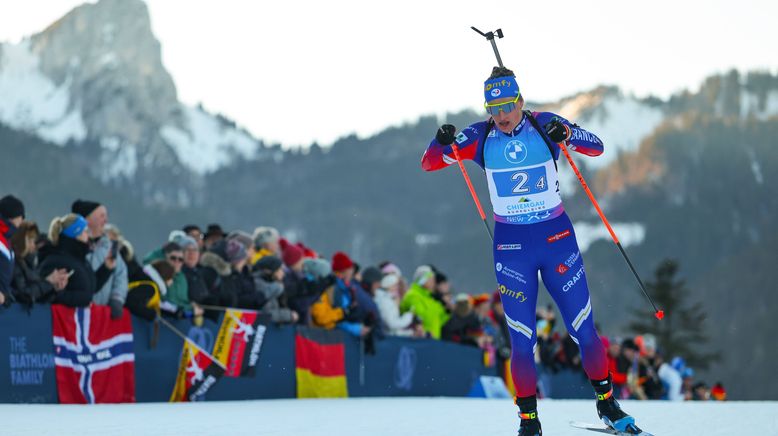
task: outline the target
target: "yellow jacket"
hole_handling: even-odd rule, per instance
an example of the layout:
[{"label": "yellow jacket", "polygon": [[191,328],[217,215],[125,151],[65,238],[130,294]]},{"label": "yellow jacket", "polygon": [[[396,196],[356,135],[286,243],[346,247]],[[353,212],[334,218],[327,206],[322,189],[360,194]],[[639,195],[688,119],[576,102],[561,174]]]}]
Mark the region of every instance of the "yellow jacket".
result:
[{"label": "yellow jacket", "polygon": [[338,322],[342,321],[345,315],[342,308],[333,306],[332,301],[334,291],[334,287],[330,287],[326,291],[322,293],[321,297],[312,305],[311,312],[314,325],[320,327],[327,329],[333,329]]}]

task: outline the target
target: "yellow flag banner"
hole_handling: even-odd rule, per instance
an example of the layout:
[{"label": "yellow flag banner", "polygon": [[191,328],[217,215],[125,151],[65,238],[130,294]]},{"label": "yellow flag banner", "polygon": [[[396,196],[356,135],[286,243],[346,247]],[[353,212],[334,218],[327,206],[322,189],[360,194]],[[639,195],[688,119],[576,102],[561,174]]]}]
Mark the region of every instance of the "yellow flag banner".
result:
[{"label": "yellow flag banner", "polygon": [[269,317],[252,310],[227,309],[224,313],[221,326],[217,335],[212,354],[222,365],[226,367],[225,376],[230,377],[253,376],[257,364],[269,321]]},{"label": "yellow flag banner", "polygon": [[203,396],[218,380],[224,373],[224,369],[206,352],[200,348],[190,340],[185,339],[182,354],[175,386],[170,398],[170,402],[186,402],[193,401],[199,397]]}]

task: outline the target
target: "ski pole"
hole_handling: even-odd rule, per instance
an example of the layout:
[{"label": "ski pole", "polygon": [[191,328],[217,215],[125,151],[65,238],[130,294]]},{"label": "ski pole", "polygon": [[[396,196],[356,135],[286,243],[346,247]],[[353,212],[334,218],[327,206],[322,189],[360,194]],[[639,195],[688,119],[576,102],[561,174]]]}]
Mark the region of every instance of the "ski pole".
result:
[{"label": "ski pole", "polygon": [[491,228],[489,226],[484,212],[475,190],[472,184],[468,174],[460,158],[459,151],[456,143],[452,143],[451,146],[457,162],[465,180],[468,187],[471,195],[475,203],[478,210],[480,216],[485,226],[491,240],[493,241],[494,239]]},{"label": "ski pole", "polygon": [[[622,255],[636,279],[642,291],[655,310],[654,316],[660,320],[665,316],[663,310],[659,310],[652,299],[647,292],[643,283],[626,253],[613,229],[601,209],[580,172],[574,162],[563,140],[558,144],[576,175],[583,188],[596,210],[599,216],[605,225],[612,239],[619,249]],[[564,126],[568,129],[570,127]]]}]

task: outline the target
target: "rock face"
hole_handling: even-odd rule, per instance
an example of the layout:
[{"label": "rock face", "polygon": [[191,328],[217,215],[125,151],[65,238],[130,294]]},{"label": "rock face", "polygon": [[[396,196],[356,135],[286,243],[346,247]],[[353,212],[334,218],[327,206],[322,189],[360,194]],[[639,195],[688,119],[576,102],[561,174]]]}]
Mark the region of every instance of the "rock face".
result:
[{"label": "rock face", "polygon": [[0,121],[12,127],[33,133],[60,146],[69,145],[86,160],[94,162],[89,171],[105,183],[126,187],[150,204],[194,205],[200,202],[206,174],[240,159],[249,159],[260,155],[261,143],[227,119],[207,113],[200,107],[188,107],[179,102],[174,81],[162,63],[160,44],[152,32],[148,8],[142,0],[102,0],[96,3],[79,6],[41,32],[17,44],[0,44],[0,93],[7,97],[0,104]]},{"label": "rock face", "polygon": [[43,31],[31,37],[31,50],[40,57],[40,70],[58,85],[68,82],[72,96],[71,104],[81,110],[91,137],[101,138],[115,136],[134,144],[146,141],[150,130],[170,122],[181,126],[182,116],[173,80],[162,64],[160,44],[152,34],[148,9],[141,0],[103,0],[97,3],[79,6]]}]

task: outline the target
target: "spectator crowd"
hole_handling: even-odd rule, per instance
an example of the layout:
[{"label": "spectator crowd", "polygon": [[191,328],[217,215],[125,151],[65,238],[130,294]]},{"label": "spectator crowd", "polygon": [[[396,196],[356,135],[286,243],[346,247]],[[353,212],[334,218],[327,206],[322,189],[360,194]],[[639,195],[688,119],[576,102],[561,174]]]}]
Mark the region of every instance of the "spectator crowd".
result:
[{"label": "spectator crowd", "polygon": [[[124,307],[136,316],[153,322],[159,316],[191,319],[197,324],[205,317],[217,318],[222,308],[240,308],[262,311],[278,324],[299,324],[339,330],[364,340],[366,353],[375,353],[375,341],[389,335],[446,340],[483,349],[485,365],[503,367],[510,356],[509,333],[498,290],[492,294],[472,295],[461,293],[454,295],[446,275],[433,265],[420,265],[408,279],[392,261],[363,267],[341,250],[327,259],[303,243],[286,241],[275,228],[262,226],[249,233],[239,230],[226,232],[217,224],[210,224],[204,230],[193,224],[171,231],[168,238],[156,249],[141,258],[117,226],[110,224],[107,206],[98,202],[80,199],[73,202],[70,213],[54,218],[46,230],[25,219],[24,202],[9,194],[0,199],[0,308],[11,305],[58,304],[81,308],[92,304],[109,306],[113,319],[123,316]],[[694,371],[678,356],[666,361],[651,334],[632,338],[604,337],[617,398],[687,400],[726,399],[726,393],[720,383],[711,388],[694,380]],[[562,370],[582,371],[578,347],[570,336],[555,331],[556,319],[552,306],[537,311],[539,393],[551,398],[549,377]]]}]

